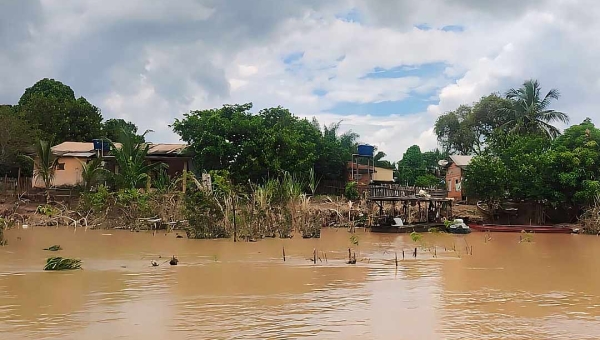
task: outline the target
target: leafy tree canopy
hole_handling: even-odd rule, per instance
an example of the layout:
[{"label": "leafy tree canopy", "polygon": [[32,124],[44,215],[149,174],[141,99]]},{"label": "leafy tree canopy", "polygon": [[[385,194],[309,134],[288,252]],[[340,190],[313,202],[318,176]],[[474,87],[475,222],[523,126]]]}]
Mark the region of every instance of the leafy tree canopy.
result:
[{"label": "leafy tree canopy", "polygon": [[32,168],[30,164],[18,156],[32,151],[33,142],[37,137],[37,133],[29,126],[27,122],[20,118],[15,112],[14,108],[8,105],[0,105],[0,120],[3,124],[0,124],[0,175],[4,175],[17,176],[16,172],[19,167],[27,169],[22,174],[31,175]]},{"label": "leafy tree canopy", "polygon": [[437,149],[422,153],[419,146],[413,145],[407,149],[401,160],[397,162],[397,174],[398,182],[405,185],[425,187],[437,186],[442,184],[442,181],[437,177],[439,168],[438,164],[439,160],[447,158],[447,154]]},{"label": "leafy tree canopy", "polygon": [[475,157],[470,162],[468,171],[465,172],[463,183],[463,189],[467,196],[477,197],[489,203],[498,201],[505,197],[507,186],[507,170],[503,162],[498,157],[487,155]]},{"label": "leafy tree canopy", "polygon": [[454,154],[479,154],[486,148],[488,139],[494,134],[496,130],[505,124],[507,120],[507,115],[504,110],[508,110],[511,106],[510,100],[501,97],[494,93],[482,98],[471,106],[467,105],[461,105],[458,109],[446,113],[440,116],[435,123],[434,130],[443,149]]},{"label": "leafy tree canopy", "polygon": [[494,93],[484,97],[472,105],[462,105],[455,110],[446,113],[440,116],[435,123],[434,130],[441,146],[450,153],[479,155],[486,149],[497,134],[507,134],[524,136],[535,134],[550,140],[560,135],[559,130],[551,124],[558,122],[567,123],[569,119],[566,114],[549,108],[553,101],[559,98],[559,90],[553,89],[543,96],[541,86],[537,80],[526,80],[520,88],[508,90],[504,97]]},{"label": "leafy tree canopy", "polygon": [[339,124],[325,126],[322,131],[316,118],[311,121],[294,116],[289,110],[281,107],[263,109],[256,114],[251,113],[252,103],[238,105],[227,105],[217,109],[194,111],[184,115],[183,119],[176,119],[172,126],[173,130],[180,135],[182,140],[188,142],[195,155],[196,167],[200,170],[227,170],[235,183],[259,182],[269,178],[281,177],[284,172],[307,175],[313,167],[317,178],[332,179],[343,179],[346,163],[356,149],[357,134],[353,133],[338,134]]},{"label": "leafy tree canopy", "polygon": [[144,143],[145,139],[143,135],[138,135],[138,127],[134,123],[127,121],[123,119],[107,119],[102,125],[102,131],[103,137],[107,138],[112,141],[117,142],[122,142],[121,138],[123,135],[122,131],[124,130],[128,135],[132,135],[135,143]]},{"label": "leafy tree canopy", "polygon": [[71,88],[54,79],[42,79],[26,90],[19,101],[18,111],[20,116],[30,124],[32,128],[40,131],[40,137],[49,140],[54,140],[57,144],[66,141],[90,141],[101,136],[102,116],[99,108],[91,104],[83,97],[76,99]]},{"label": "leafy tree canopy", "polygon": [[32,99],[34,97],[52,98],[59,102],[71,102],[76,100],[75,95],[73,90],[68,86],[59,81],[52,79],[45,78],[35,83],[32,87],[27,88],[21,97],[18,104],[21,106],[27,105]]}]

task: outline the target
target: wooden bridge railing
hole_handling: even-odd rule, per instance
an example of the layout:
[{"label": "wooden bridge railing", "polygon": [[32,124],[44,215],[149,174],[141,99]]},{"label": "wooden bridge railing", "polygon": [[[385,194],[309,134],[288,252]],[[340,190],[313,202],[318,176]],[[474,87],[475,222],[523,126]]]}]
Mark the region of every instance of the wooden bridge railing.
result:
[{"label": "wooden bridge railing", "polygon": [[409,197],[414,196],[422,190],[426,192],[434,198],[447,198],[447,191],[443,189],[432,188],[410,187],[390,184],[388,185],[375,185],[369,186],[369,197]]}]

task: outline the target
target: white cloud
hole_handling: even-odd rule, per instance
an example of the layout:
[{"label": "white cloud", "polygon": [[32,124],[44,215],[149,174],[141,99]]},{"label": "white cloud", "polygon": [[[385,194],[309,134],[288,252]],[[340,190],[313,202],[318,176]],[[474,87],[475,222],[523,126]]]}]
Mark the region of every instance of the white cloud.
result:
[{"label": "white cloud", "polygon": [[[393,160],[398,160],[409,145],[418,144],[425,150],[437,146],[431,127],[439,114],[492,92],[503,92],[529,78],[538,78],[546,89],[557,87],[563,95],[555,107],[570,114],[574,124],[588,116],[594,118],[600,90],[600,47],[595,36],[600,30],[600,2],[549,0],[495,2],[474,0],[440,1],[380,1],[356,0],[275,2],[268,0],[244,1],[182,0],[175,6],[163,1],[141,1],[43,0],[2,3],[0,10],[0,102],[15,103],[24,89],[43,77],[51,77],[61,80],[102,109],[105,117],[121,117],[132,120],[142,128],[156,130],[151,138],[157,141],[173,141],[178,138],[166,126],[187,111],[221,106],[226,103],[253,102],[255,109],[280,105],[303,117],[316,116],[323,124],[343,120],[342,128],[360,132],[362,141],[377,145]],[[344,114],[332,114],[327,112],[342,102],[371,103],[408,99],[415,95],[429,97],[436,103],[425,110],[407,115],[382,115],[379,111],[364,116],[351,111]],[[446,65],[442,74],[422,76],[417,72],[403,78],[364,78],[376,68],[390,69],[399,66],[414,68],[427,63],[442,63]],[[463,27],[463,32],[446,32],[438,29],[448,25]],[[359,20],[345,21],[338,17],[353,10]],[[283,59],[295,53],[303,57],[286,65]],[[415,28],[426,23],[430,30]]]}]

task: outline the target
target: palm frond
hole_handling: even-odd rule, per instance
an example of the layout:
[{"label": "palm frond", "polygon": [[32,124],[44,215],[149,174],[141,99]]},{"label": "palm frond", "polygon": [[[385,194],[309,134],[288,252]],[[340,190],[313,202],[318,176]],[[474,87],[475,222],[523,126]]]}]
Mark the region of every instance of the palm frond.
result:
[{"label": "palm frond", "polygon": [[555,137],[560,133],[556,127],[550,125],[554,122],[561,122],[566,123],[570,120],[565,113],[548,109],[552,100],[557,100],[560,96],[559,90],[551,89],[542,100],[540,83],[536,80],[531,79],[524,82],[521,88],[508,90],[505,95],[507,99],[512,100],[512,108],[502,108],[501,113],[506,115],[506,121],[501,128],[506,131],[517,134],[537,134],[541,132],[551,138]]}]

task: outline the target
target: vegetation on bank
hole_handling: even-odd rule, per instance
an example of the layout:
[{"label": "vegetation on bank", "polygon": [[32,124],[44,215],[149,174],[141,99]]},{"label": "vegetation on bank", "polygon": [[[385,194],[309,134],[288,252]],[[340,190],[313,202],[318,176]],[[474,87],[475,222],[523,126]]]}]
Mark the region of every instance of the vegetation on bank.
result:
[{"label": "vegetation on bank", "polygon": [[550,207],[564,210],[574,218],[581,216],[588,209],[593,209],[596,197],[600,194],[600,131],[588,117],[582,123],[568,127],[562,134],[552,123],[568,123],[568,115],[549,108],[553,101],[559,99],[559,93],[555,88],[544,94],[539,83],[533,79],[525,82],[521,88],[508,90],[504,97],[493,93],[471,106],[462,106],[439,117],[435,127],[439,142],[451,153],[476,154],[465,174],[463,189],[468,196],[476,197],[487,202],[491,206],[496,206],[506,199],[535,203],[539,210],[534,223],[543,223],[545,219],[545,209]]},{"label": "vegetation on bank", "polygon": [[[23,175],[30,175],[34,169],[32,160],[22,156],[37,154],[35,169],[47,188],[51,186],[56,161],[50,151],[51,144],[66,141],[89,141],[93,138],[105,137],[124,146],[112,149],[120,172],[112,174],[103,169],[101,158],[82,165],[82,200],[76,216],[56,207],[44,206],[40,213],[54,219],[63,218],[94,225],[90,221],[113,220],[111,216],[122,216],[115,224],[140,224],[139,218],[157,217],[170,222],[185,220],[192,224],[214,225],[206,230],[190,228],[190,237],[228,236],[238,232],[240,237],[249,239],[277,234],[286,237],[290,233],[278,225],[290,224],[296,231],[304,222],[322,219],[315,214],[302,212],[301,207],[318,193],[319,181],[343,180],[346,164],[356,150],[358,135],[352,132],[339,134],[339,124],[322,126],[315,120],[300,119],[283,107],[269,108],[252,113],[252,104],[226,105],[220,108],[190,112],[170,126],[190,145],[198,171],[212,172],[216,190],[197,189],[195,178],[186,178],[186,196],[180,193],[184,180],[168,178],[162,165],[150,165],[144,161],[147,150],[144,136],[134,124],[120,119],[103,120],[100,110],[82,97],[76,98],[71,87],[51,79],[43,79],[26,90],[17,105],[0,105],[0,175],[15,176],[18,168]],[[476,154],[466,176],[463,187],[466,194],[496,205],[506,199],[533,202],[539,207],[538,223],[543,222],[546,207],[563,209],[575,217],[588,218],[597,204],[594,198],[600,194],[600,132],[589,119],[565,129],[562,135],[554,123],[568,123],[568,115],[550,108],[560,94],[554,89],[544,94],[538,81],[532,80],[503,94],[490,94],[472,105],[464,105],[439,117],[434,127],[441,149],[423,152],[416,145],[409,148],[397,163],[384,160],[385,154],[379,150],[374,157],[376,165],[394,169],[398,183],[426,187],[444,187],[443,170],[436,163],[450,154]],[[343,192],[348,199],[358,199],[355,184],[349,184]],[[299,185],[300,191],[289,193],[290,178]],[[150,181],[154,190],[143,190]]]}]

